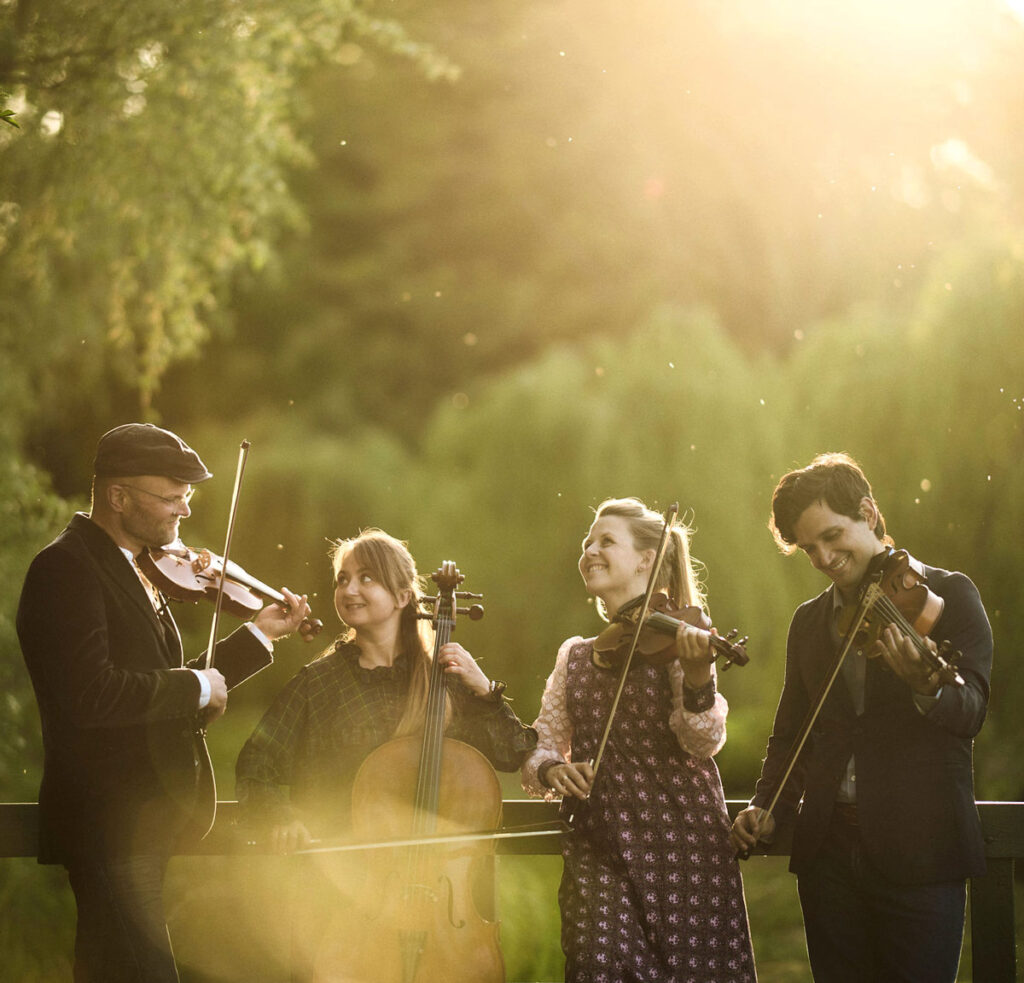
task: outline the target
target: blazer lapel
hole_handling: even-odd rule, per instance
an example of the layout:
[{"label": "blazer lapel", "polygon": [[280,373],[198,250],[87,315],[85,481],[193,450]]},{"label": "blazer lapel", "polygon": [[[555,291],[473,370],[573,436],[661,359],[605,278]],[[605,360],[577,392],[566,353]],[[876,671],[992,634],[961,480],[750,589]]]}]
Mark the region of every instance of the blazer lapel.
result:
[{"label": "blazer lapel", "polygon": [[[813,647],[810,660],[813,681],[810,696],[812,700],[817,699],[829,675],[834,670],[839,648],[834,640],[833,627],[833,597],[831,588],[819,595],[813,615],[814,619],[811,630],[807,633]],[[841,669],[833,682],[823,708],[842,716],[855,717],[855,709]]]},{"label": "blazer lapel", "polygon": [[83,514],[79,513],[72,519],[72,524],[89,543],[91,551],[100,569],[127,597],[142,613],[153,632],[169,668],[179,668],[182,664],[182,649],[176,626],[168,612],[165,617],[171,627],[170,638],[131,562],[105,532]]}]

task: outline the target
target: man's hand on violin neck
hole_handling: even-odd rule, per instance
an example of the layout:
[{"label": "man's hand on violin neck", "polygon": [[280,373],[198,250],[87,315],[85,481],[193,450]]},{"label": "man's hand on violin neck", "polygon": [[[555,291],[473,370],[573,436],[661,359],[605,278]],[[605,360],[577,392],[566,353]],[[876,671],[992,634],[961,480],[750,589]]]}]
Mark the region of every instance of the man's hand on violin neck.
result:
[{"label": "man's hand on violin neck", "polygon": [[310,607],[307,601],[307,595],[297,595],[282,586],[281,593],[287,600],[287,607],[277,601],[265,607],[253,618],[253,623],[270,640],[280,639],[294,632],[310,614]]},{"label": "man's hand on violin neck", "polygon": [[[914,692],[923,696],[935,696],[940,688],[940,684],[933,666],[926,662],[914,646],[910,638],[903,635],[894,623],[885,628],[879,636],[877,644],[887,664]],[[938,649],[930,638],[926,637],[922,639],[925,646],[934,654]]]}]

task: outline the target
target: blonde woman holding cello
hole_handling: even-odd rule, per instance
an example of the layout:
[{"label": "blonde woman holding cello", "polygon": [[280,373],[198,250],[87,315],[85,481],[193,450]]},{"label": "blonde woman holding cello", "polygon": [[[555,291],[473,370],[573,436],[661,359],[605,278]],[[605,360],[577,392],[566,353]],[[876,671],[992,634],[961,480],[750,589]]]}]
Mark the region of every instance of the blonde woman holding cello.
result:
[{"label": "blonde woman holding cello", "polygon": [[[729,823],[720,778],[712,756],[725,744],[726,701],[717,691],[710,632],[681,622],[662,665],[637,658],[625,676],[617,714],[608,726],[622,671],[595,650],[595,638],[572,637],[562,644],[535,723],[540,742],[522,766],[524,788],[532,795],[563,796],[563,811],[573,828],[563,838],[563,876],[559,892],[566,983],[690,983],[749,983],[756,978],[739,870],[729,840]],[[644,596],[667,523],[637,499],[611,499],[602,503],[584,540],[579,565],[586,589],[596,598],[599,612],[607,619]],[[670,526],[655,589],[680,605],[704,606],[690,559],[687,530]],[[603,749],[599,773],[591,764]]]},{"label": "blonde woman holding cello", "polygon": [[[536,743],[536,734],[522,723],[502,697],[503,686],[488,679],[467,649],[449,640],[432,650],[421,617],[421,583],[407,545],[382,531],[370,528],[351,539],[338,542],[332,552],[336,611],[347,629],[325,653],[294,676],[271,705],[241,751],[236,768],[238,799],[249,822],[269,830],[275,848],[288,852],[309,846],[314,837],[339,837],[351,827],[353,786],[361,774],[362,800],[395,779],[393,760],[378,768],[373,755],[406,739],[419,750],[426,720],[430,728],[430,699],[437,699],[431,680],[435,657],[450,685],[438,704],[445,736],[471,746],[464,750],[500,770],[514,771]],[[347,877],[328,885],[329,903],[314,905],[333,925],[352,928],[370,899],[347,897]],[[304,939],[292,958],[306,965],[292,978],[310,978],[318,939]],[[334,959],[334,969],[317,974],[320,979],[349,979],[345,966]],[[365,865],[396,851],[367,851],[358,860]],[[377,833],[385,838],[390,816],[380,816]],[[382,961],[399,946],[382,942]],[[326,948],[338,950],[337,939],[326,939]],[[306,926],[305,935],[316,936],[316,926]]]}]

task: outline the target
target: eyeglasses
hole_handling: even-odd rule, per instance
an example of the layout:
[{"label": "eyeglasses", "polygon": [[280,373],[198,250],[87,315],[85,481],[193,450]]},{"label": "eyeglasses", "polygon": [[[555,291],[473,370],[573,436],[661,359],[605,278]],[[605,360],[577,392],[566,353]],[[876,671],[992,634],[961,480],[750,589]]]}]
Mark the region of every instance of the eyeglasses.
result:
[{"label": "eyeglasses", "polygon": [[188,491],[182,495],[174,496],[164,496],[148,491],[145,489],[123,483],[119,483],[120,487],[136,491],[158,499],[168,505],[178,508],[186,507],[193,497],[196,491],[195,488],[190,487]]}]

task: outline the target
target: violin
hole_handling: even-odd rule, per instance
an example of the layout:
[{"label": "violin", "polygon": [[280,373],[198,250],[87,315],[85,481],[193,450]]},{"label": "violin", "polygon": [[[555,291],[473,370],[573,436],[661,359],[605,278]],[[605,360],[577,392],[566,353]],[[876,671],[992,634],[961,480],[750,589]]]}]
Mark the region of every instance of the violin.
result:
[{"label": "violin", "polygon": [[[287,607],[287,602],[282,594],[253,577],[232,561],[224,562],[223,558],[206,549],[192,549],[179,542],[161,548],[145,550],[138,558],[139,567],[148,579],[166,596],[175,600],[197,602],[201,600],[215,601],[219,585],[223,582],[222,607],[239,618],[248,619],[261,610],[265,601],[277,602]],[[311,641],[324,627],[319,619],[305,618],[298,630],[305,641]]]},{"label": "violin", "polygon": [[930,590],[924,577],[912,568],[908,551],[889,548],[875,557],[861,586],[858,605],[844,608],[839,623],[839,631],[845,637],[851,634],[855,645],[862,646],[868,659],[881,655],[880,646],[869,644],[878,641],[881,632],[889,625],[894,623],[911,642],[923,661],[936,673],[943,684],[961,687],[966,684],[955,668],[962,653],[954,650],[947,639],[940,643],[936,653],[923,641],[938,621],[944,607],[944,600]]},{"label": "violin", "polygon": [[[482,607],[456,608],[454,598],[481,596],[453,590],[464,578],[450,560],[431,576],[439,588],[431,612],[419,616],[433,620],[435,636],[423,732],[390,740],[370,753],[357,772],[352,789],[352,827],[359,841],[395,840],[395,847],[372,851],[366,859],[362,885],[353,891],[361,900],[360,909],[337,920],[320,955],[315,976],[316,983],[505,983],[504,959],[499,944],[499,924],[479,912],[472,885],[479,867],[493,864],[494,837],[464,836],[474,831],[499,829],[503,799],[498,778],[485,756],[471,745],[444,736],[447,701],[445,672],[438,652],[450,639],[457,612],[480,618]],[[458,844],[429,842],[447,838],[458,840]]]},{"label": "violin", "polygon": [[[911,567],[907,551],[887,548],[873,558],[858,589],[858,603],[844,608],[838,625],[842,638],[840,649],[790,749],[774,791],[764,811],[765,815],[772,815],[849,651],[854,645],[865,646],[878,641],[881,632],[890,624],[895,624],[912,643],[922,659],[930,666],[944,684],[963,688],[965,682],[955,668],[961,653],[953,650],[949,640],[943,641],[934,654],[923,639],[934,628],[944,608],[944,600],[929,589],[925,579]],[[881,655],[880,646],[872,645],[863,652],[868,659]],[[749,858],[749,851],[743,849],[736,855],[742,859]]]},{"label": "violin", "polygon": [[635,633],[640,632],[636,644],[636,655],[652,666],[666,665],[676,658],[675,638],[680,625],[685,623],[708,633],[711,650],[711,663],[723,657],[723,671],[733,664],[744,666],[750,661],[744,646],[749,636],[737,639],[738,629],[732,629],[725,637],[712,633],[712,622],[700,607],[687,605],[677,609],[669,597],[658,592],[652,596],[646,617],[641,620],[642,598],[638,598],[623,607],[594,641],[592,660],[601,669],[616,669],[621,667],[627,656]]}]

